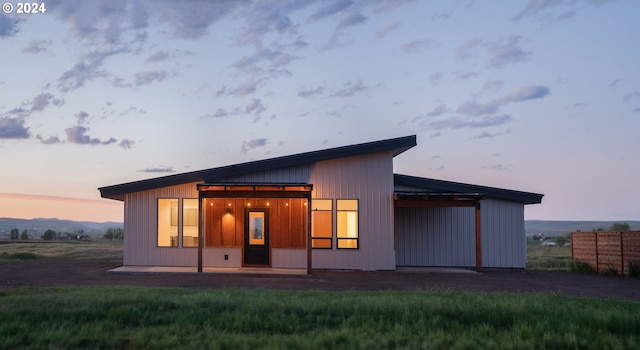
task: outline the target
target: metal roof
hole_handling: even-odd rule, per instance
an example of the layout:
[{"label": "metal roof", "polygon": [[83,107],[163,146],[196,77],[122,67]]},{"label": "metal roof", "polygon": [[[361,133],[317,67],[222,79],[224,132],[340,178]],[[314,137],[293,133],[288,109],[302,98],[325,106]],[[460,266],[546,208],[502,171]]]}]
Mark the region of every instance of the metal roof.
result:
[{"label": "metal roof", "polygon": [[124,195],[129,193],[176,185],[193,182],[205,181],[209,182],[221,178],[303,165],[334,159],[380,152],[392,151],[395,156],[417,145],[416,135],[358,144],[308,152],[273,158],[213,168],[131,182],[98,188],[102,197],[119,200],[124,200]]},{"label": "metal roof", "polygon": [[[411,176],[398,174],[394,174],[394,185],[403,188],[398,193],[406,193],[411,192],[420,193],[431,192],[440,193],[445,192],[450,194],[457,193],[466,194],[470,193],[486,195],[488,198],[492,198],[520,202],[527,204],[539,204],[542,200],[543,194],[532,193],[491,187],[440,180]],[[415,191],[406,189],[406,187],[415,188]]]}]

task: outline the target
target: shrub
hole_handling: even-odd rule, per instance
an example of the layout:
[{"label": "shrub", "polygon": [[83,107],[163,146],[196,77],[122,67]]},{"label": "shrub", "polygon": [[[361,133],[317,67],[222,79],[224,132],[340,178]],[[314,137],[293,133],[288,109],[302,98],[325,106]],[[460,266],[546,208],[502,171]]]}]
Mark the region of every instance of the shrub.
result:
[{"label": "shrub", "polygon": [[627,266],[628,276],[634,278],[640,278],[640,263],[639,263],[635,261],[629,261]]},{"label": "shrub", "polygon": [[587,263],[582,261],[577,260],[573,260],[570,265],[569,270],[575,273],[592,274],[597,272]]},{"label": "shrub", "polygon": [[37,257],[34,253],[26,252],[21,252],[11,253],[3,252],[0,256],[1,259],[10,260],[32,260],[37,259]]},{"label": "shrub", "polygon": [[613,266],[607,266],[607,268],[602,271],[601,272],[602,275],[611,276],[617,276],[618,274],[618,273],[617,269]]}]

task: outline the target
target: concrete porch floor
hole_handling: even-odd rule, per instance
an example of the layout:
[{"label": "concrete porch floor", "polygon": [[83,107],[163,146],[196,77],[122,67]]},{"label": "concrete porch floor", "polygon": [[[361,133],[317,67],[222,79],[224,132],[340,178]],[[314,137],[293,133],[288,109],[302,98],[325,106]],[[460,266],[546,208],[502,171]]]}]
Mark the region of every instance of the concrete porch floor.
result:
[{"label": "concrete porch floor", "polygon": [[[203,273],[216,274],[256,275],[297,275],[302,276],[307,275],[307,269],[294,269],[251,267],[203,267]],[[197,274],[197,267],[154,266],[123,266],[108,270],[109,273],[156,274]],[[396,272],[414,273],[469,274],[478,274],[473,270],[462,268],[430,267],[397,267]]]},{"label": "concrete porch floor", "polygon": [[[237,267],[233,268],[215,267],[203,267],[203,273],[220,274],[273,275],[307,275],[306,269],[292,269],[272,268],[250,267]],[[115,273],[166,274],[188,274],[190,273],[197,274],[197,267],[185,267],[163,266],[122,266],[107,271],[110,273]]]}]

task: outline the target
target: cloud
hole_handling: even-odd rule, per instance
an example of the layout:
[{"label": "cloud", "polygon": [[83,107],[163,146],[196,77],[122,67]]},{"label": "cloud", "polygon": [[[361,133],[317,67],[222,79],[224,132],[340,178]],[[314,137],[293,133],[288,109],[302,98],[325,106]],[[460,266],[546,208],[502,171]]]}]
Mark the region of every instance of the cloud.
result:
[{"label": "cloud", "polygon": [[404,52],[408,54],[415,54],[434,47],[438,45],[434,40],[428,39],[417,39],[404,44],[401,47]]},{"label": "cloud", "polygon": [[36,139],[40,140],[42,144],[57,144],[61,142],[59,138],[56,136],[52,136],[47,139],[44,139],[40,134],[36,135]]},{"label": "cloud", "polygon": [[118,49],[91,52],[80,59],[73,67],[62,74],[58,80],[57,85],[59,90],[66,93],[77,89],[83,86],[88,82],[98,78],[106,78],[110,76],[102,67],[106,58],[115,55],[128,52],[127,49],[122,48]]},{"label": "cloud", "polygon": [[394,22],[386,25],[377,31],[375,36],[377,39],[381,39],[388,35],[390,33],[398,29],[400,25],[399,24],[398,22]]},{"label": "cloud", "polygon": [[466,80],[470,79],[479,75],[479,73],[475,72],[455,72],[454,74],[457,80]]},{"label": "cloud", "polygon": [[317,21],[336,14],[344,11],[353,5],[353,2],[349,0],[340,0],[338,1],[328,2],[324,3],[325,5],[318,9],[311,15],[310,20]]},{"label": "cloud", "polygon": [[173,167],[158,167],[156,168],[148,168],[140,170],[139,171],[139,172],[150,173],[174,173],[175,171]]},{"label": "cloud", "polygon": [[89,129],[79,125],[77,125],[66,129],[65,131],[67,135],[67,141],[71,143],[86,145],[109,145],[118,141],[112,137],[104,141],[98,138],[92,138],[88,135],[86,133]]},{"label": "cloud", "polygon": [[471,138],[474,139],[480,139],[491,138],[502,135],[506,133],[510,133],[508,131],[503,133],[504,132],[498,132],[492,133],[485,131]]},{"label": "cloud", "polygon": [[511,122],[512,120],[511,116],[507,115],[498,115],[496,116],[489,116],[478,118],[471,118],[463,119],[456,117],[420,124],[429,129],[440,130],[450,128],[450,129],[471,128],[475,128],[492,127],[502,125]]},{"label": "cloud", "polygon": [[445,75],[441,72],[434,72],[436,73],[431,73],[429,76],[429,80],[432,85],[437,86],[440,82],[444,76]]},{"label": "cloud", "polygon": [[456,58],[459,60],[465,60],[475,56],[479,49],[483,49],[489,55],[488,67],[495,68],[501,68],[507,65],[529,60],[532,52],[523,50],[520,43],[523,38],[517,35],[512,35],[507,38],[493,41],[485,41],[475,38],[470,40],[456,49]]},{"label": "cloud", "polygon": [[265,111],[268,109],[265,107],[261,100],[255,98],[243,108],[237,107],[231,110],[226,110],[219,107],[214,114],[206,114],[201,116],[200,119],[222,118],[241,115],[247,115],[252,114],[258,117]]},{"label": "cloud", "polygon": [[244,112],[247,114],[255,114],[256,116],[260,116],[260,114],[266,110],[266,108],[263,104],[261,100],[259,99],[254,98],[245,108]]},{"label": "cloud", "polygon": [[258,88],[266,83],[269,79],[265,77],[263,78],[251,78],[240,85],[234,88],[228,88],[224,87],[215,94],[218,96],[225,94],[229,96],[243,97],[251,94],[256,92]]},{"label": "cloud", "polygon": [[548,21],[557,21],[569,18],[575,16],[578,10],[584,7],[584,5],[593,6],[599,6],[604,4],[613,2],[615,0],[591,0],[569,1],[545,0],[529,0],[521,11],[513,17],[511,19],[516,21],[531,17]]},{"label": "cloud", "polygon": [[357,13],[352,13],[341,19],[338,25],[338,29],[340,29],[357,25],[363,23],[367,21],[367,17],[361,14]]},{"label": "cloud", "polygon": [[515,103],[545,97],[550,93],[550,88],[543,86],[537,86],[534,85],[530,86],[521,87],[512,91],[503,97],[483,104],[473,101],[468,101],[463,103],[457,108],[456,112],[471,116],[477,116],[481,115],[494,114],[503,106],[510,103]]},{"label": "cloud", "polygon": [[515,90],[510,93],[505,97],[502,100],[503,103],[516,102],[520,102],[532,99],[536,99],[544,97],[550,93],[550,88],[543,86],[525,86],[527,87],[522,87]]},{"label": "cloud", "polygon": [[259,147],[264,147],[267,143],[267,139],[265,138],[261,138],[259,139],[254,139],[246,141],[243,141],[241,151],[242,153],[246,153],[249,151]]},{"label": "cloud", "polygon": [[627,94],[622,98],[622,102],[630,102],[637,99],[640,99],[640,92],[636,91],[635,92]]},{"label": "cloud", "polygon": [[353,96],[358,93],[367,89],[367,88],[360,79],[358,81],[354,83],[350,82],[344,84],[342,88],[335,92],[332,96],[337,97],[349,97]]},{"label": "cloud", "polygon": [[10,17],[4,13],[0,13],[0,38],[4,37],[8,37],[13,35],[17,33],[19,29],[17,25],[21,22],[18,18]]},{"label": "cloud", "polygon": [[120,147],[126,149],[131,149],[135,143],[135,141],[127,138],[123,139],[118,143],[119,148]]},{"label": "cloud", "polygon": [[462,104],[457,108],[456,112],[463,114],[474,116],[489,114],[493,114],[497,112],[501,105],[500,100],[495,100],[484,104],[478,103],[474,101],[467,101]]},{"label": "cloud", "polygon": [[520,47],[521,36],[512,35],[508,38],[486,43],[486,48],[490,56],[489,61],[489,67],[500,68],[508,64],[529,60],[531,56],[531,51],[523,51]]},{"label": "cloud", "polygon": [[507,171],[511,172],[512,166],[512,164],[508,164],[499,163],[495,164],[492,164],[483,166],[480,168],[487,169],[502,171]]},{"label": "cloud", "polygon": [[56,99],[52,94],[48,93],[42,93],[34,97],[30,111],[31,112],[41,111],[45,109],[48,105],[52,104],[56,106],[60,106],[64,104],[64,100],[60,99]]},{"label": "cloud", "polygon": [[89,117],[88,113],[84,112],[85,111],[81,111],[75,115],[74,116],[77,120],[77,124],[80,125],[85,123],[87,118]]},{"label": "cloud", "polygon": [[504,84],[505,83],[501,80],[489,80],[491,81],[486,81],[483,86],[484,89],[487,90],[500,90]]},{"label": "cloud", "polygon": [[[242,72],[250,74],[254,74],[266,72],[277,75],[279,73],[278,69],[281,69],[293,61],[298,59],[298,56],[277,50],[273,50],[259,46],[252,55],[242,57],[239,60],[232,64],[233,67]],[[264,68],[259,66],[263,62],[268,63],[269,69]]]},{"label": "cloud", "polygon": [[476,49],[481,45],[482,41],[476,38],[475,38],[468,41],[464,44],[457,48],[456,53],[456,58],[459,60],[463,60],[467,59],[471,57],[475,54]]},{"label": "cloud", "polygon": [[145,62],[149,63],[154,62],[159,62],[164,61],[169,58],[170,58],[170,54],[166,51],[159,51],[153,54],[154,55],[149,56]]},{"label": "cloud", "polygon": [[447,109],[445,104],[441,104],[437,106],[432,110],[425,115],[430,118],[439,116],[447,112]]},{"label": "cloud", "polygon": [[297,96],[302,97],[312,97],[318,95],[322,95],[324,92],[324,88],[320,86],[314,89],[304,89],[304,88],[297,93]]},{"label": "cloud", "polygon": [[157,82],[163,81],[168,75],[168,71],[148,71],[135,74],[135,85],[137,86],[148,85]]},{"label": "cloud", "polygon": [[46,51],[49,45],[51,45],[51,41],[45,40],[36,40],[32,39],[29,43],[22,51],[26,53],[34,53],[32,54],[38,53],[44,51]]},{"label": "cloud", "polygon": [[24,126],[24,119],[20,118],[0,117],[0,139],[21,139],[29,137],[29,128]]}]

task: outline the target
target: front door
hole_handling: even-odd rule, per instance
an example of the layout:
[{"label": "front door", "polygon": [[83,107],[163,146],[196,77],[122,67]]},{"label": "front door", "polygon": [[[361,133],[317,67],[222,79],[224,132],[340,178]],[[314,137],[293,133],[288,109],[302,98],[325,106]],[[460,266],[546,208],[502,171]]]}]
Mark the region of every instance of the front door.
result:
[{"label": "front door", "polygon": [[244,249],[244,265],[270,265],[269,252],[269,241],[268,226],[269,220],[268,209],[264,208],[265,209],[246,209],[245,212]]}]

